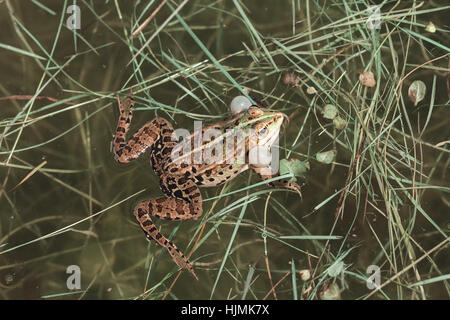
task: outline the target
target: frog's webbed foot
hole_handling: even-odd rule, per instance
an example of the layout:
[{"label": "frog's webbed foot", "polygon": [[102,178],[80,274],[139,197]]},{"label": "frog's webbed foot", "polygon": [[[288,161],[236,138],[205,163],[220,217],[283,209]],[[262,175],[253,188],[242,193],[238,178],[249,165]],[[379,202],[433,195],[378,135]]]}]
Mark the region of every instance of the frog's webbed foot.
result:
[{"label": "frog's webbed foot", "polygon": [[[300,187],[297,183],[288,181],[283,179],[279,179],[281,180],[277,180],[266,183],[270,186],[275,187],[281,187],[289,189],[296,192],[302,199],[301,187],[300,189]],[[252,166],[252,169],[260,176],[262,180],[266,180],[271,179],[277,176],[277,175],[266,174],[264,173],[270,170],[270,168],[262,167],[263,168],[259,167]]]},{"label": "frog's webbed foot", "polygon": [[133,110],[135,102],[133,93],[134,92],[130,91],[130,95],[124,100],[121,99],[119,95],[117,98],[119,111],[121,116],[123,116],[122,115],[127,117],[130,116]]}]

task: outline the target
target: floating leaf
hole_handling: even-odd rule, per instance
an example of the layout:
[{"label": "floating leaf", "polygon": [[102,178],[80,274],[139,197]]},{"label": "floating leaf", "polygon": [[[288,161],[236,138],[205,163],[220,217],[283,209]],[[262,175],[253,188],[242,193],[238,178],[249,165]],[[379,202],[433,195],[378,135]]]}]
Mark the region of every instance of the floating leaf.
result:
[{"label": "floating leaf", "polygon": [[315,87],[308,87],[306,91],[307,93],[307,94],[311,95],[317,93],[317,89],[316,91]]},{"label": "floating leaf", "polygon": [[300,276],[302,281],[308,281],[311,277],[310,271],[307,269],[302,269],[304,270],[300,270],[299,273]]},{"label": "floating leaf", "polygon": [[368,71],[369,72],[362,72],[359,76],[359,80],[362,85],[368,87],[373,87],[376,85],[376,81],[372,72]]},{"label": "floating leaf", "polygon": [[431,33],[435,33],[436,32],[436,28],[434,24],[432,24],[434,23],[430,21],[427,25],[425,29],[427,29],[425,30]]},{"label": "floating leaf", "polygon": [[337,115],[338,111],[336,107],[334,105],[328,104],[323,108],[322,113],[323,117],[327,119],[333,120]]},{"label": "floating leaf", "polygon": [[300,80],[299,76],[298,76],[294,73],[288,73],[283,76],[283,83],[287,85],[291,85],[295,86],[299,84]]},{"label": "floating leaf", "polygon": [[327,288],[320,292],[320,299],[323,300],[341,300],[340,290],[338,285],[335,283],[331,283]]},{"label": "floating leaf", "polygon": [[334,159],[336,154],[336,151],[334,150],[329,150],[331,151],[321,152],[316,154],[316,158],[318,162],[326,164],[330,164]]},{"label": "floating leaf", "polygon": [[408,90],[408,95],[411,100],[414,104],[416,107],[418,103],[424,99],[426,92],[426,86],[424,82],[420,80],[415,80],[410,86]]},{"label": "floating leaf", "polygon": [[306,171],[310,169],[310,166],[308,161],[303,162],[297,159],[282,159],[280,162],[280,173],[281,175],[286,174],[293,174],[293,177],[289,180],[295,182],[297,179],[294,177],[302,177]]},{"label": "floating leaf", "polygon": [[335,262],[334,264],[329,267],[327,272],[329,276],[334,278],[340,275],[344,269],[344,262],[340,260],[340,261]]},{"label": "floating leaf", "polygon": [[333,123],[336,128],[336,129],[340,130],[344,129],[347,123],[346,121],[339,116],[337,116],[337,117],[333,119]]}]

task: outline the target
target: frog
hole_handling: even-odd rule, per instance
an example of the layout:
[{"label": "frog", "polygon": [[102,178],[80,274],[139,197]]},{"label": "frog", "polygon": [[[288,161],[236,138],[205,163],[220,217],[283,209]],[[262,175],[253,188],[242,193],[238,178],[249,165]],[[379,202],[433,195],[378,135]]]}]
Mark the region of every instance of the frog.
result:
[{"label": "frog", "polygon": [[[179,269],[187,270],[198,280],[197,276],[191,263],[177,246],[162,234],[153,222],[152,217],[169,220],[197,220],[203,215],[202,196],[199,187],[213,187],[226,183],[250,168],[259,175],[271,187],[282,187],[295,192],[301,197],[299,184],[282,179],[271,180],[279,175],[263,165],[246,161],[237,161],[238,155],[244,154],[247,160],[250,146],[270,148],[279,134],[280,128],[286,115],[281,112],[261,107],[255,104],[221,121],[206,126],[193,132],[183,144],[178,142],[172,124],[163,117],[156,117],[145,124],[130,138],[126,138],[132,119],[135,102],[132,90],[126,99],[117,96],[117,102],[120,113],[112,143],[114,158],[118,163],[128,163],[148,152],[153,170],[159,178],[160,189],[165,196],[153,198],[138,203],[133,210],[133,214],[148,240],[153,240],[166,249]],[[216,150],[224,150],[222,161],[208,162],[201,156]],[[223,136],[215,136],[195,144],[196,138],[212,129],[223,132]],[[233,133],[233,129],[245,133],[231,139],[223,145],[224,137]],[[183,146],[193,147],[183,154]],[[178,151],[178,157],[174,157],[175,151]],[[231,143],[235,148],[228,149]],[[183,158],[191,161],[179,161]]]}]

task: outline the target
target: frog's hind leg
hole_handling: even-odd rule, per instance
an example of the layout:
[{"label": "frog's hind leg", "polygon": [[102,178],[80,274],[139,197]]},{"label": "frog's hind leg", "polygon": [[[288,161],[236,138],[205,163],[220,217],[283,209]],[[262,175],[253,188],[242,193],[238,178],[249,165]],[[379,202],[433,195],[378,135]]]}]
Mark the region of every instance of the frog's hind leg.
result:
[{"label": "frog's hind leg", "polygon": [[[116,161],[123,163],[127,163],[137,158],[156,142],[161,136],[170,137],[173,131],[173,128],[169,122],[163,118],[156,118],[147,123],[141,128],[127,142],[126,137],[131,121],[134,104],[134,100],[132,96],[123,101],[119,96],[118,98],[118,102],[120,114],[113,142],[113,150]],[[166,140],[170,140],[170,138],[166,138]]]},{"label": "frog's hind leg", "polygon": [[134,98],[131,94],[126,100],[122,100],[119,95],[117,98],[119,110],[120,113],[116,130],[115,135],[112,142],[113,146],[113,150],[116,160],[120,162],[127,162],[125,157],[123,156],[126,138],[126,134],[129,128],[131,122],[134,105]]},{"label": "frog's hind leg", "polygon": [[172,242],[162,235],[150,218],[150,214],[164,219],[175,220],[196,219],[202,214],[202,204],[201,199],[196,202],[193,201],[189,202],[182,199],[172,198],[155,198],[139,203],[134,210],[134,214],[144,232],[149,240],[153,239],[162,246],[166,248],[173,259],[178,266],[183,269],[186,269],[198,280],[193,268],[189,261],[179,249]]}]

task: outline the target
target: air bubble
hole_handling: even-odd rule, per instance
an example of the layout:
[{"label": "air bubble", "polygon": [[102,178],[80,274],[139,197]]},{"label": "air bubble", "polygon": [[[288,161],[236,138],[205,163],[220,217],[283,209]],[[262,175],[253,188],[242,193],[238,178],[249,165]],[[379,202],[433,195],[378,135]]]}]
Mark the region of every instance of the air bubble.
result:
[{"label": "air bubble", "polygon": [[249,108],[252,104],[250,100],[247,97],[243,96],[237,96],[231,101],[230,106],[231,112],[234,114],[236,114],[249,109]]},{"label": "air bubble", "polygon": [[257,167],[267,167],[271,164],[272,156],[271,152],[270,152],[269,148],[268,148],[264,146],[257,146],[252,148],[249,152],[249,163]]}]

